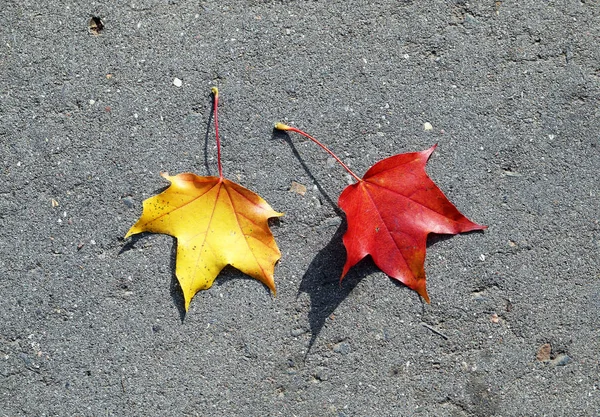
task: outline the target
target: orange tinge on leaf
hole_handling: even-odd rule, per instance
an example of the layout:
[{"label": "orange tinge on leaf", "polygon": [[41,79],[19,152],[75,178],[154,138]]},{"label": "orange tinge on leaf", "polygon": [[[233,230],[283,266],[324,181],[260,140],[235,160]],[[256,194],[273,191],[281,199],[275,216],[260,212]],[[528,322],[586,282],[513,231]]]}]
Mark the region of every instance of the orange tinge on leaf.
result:
[{"label": "orange tinge on leaf", "polygon": [[230,265],[265,284],[275,294],[275,287],[273,273],[275,264],[280,257],[280,252],[268,226],[268,219],[284,215],[273,210],[266,201],[251,191],[225,178],[213,177],[203,177],[190,173],[184,173],[173,176],[160,174],[172,183],[165,191],[144,201],[142,216],[128,232],[126,237],[143,232],[163,233],[174,236],[177,240],[176,275],[183,291],[186,312],[192,298],[198,291],[210,288],[218,274],[226,265]]}]

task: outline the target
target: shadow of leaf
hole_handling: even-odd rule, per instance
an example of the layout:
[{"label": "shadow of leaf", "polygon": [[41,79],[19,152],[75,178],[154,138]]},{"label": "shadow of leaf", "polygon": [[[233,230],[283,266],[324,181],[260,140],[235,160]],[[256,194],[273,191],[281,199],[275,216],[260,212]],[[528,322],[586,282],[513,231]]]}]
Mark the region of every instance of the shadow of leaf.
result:
[{"label": "shadow of leaf", "polygon": [[213,286],[217,286],[219,287],[224,285],[230,281],[236,281],[243,280],[247,281],[253,285],[260,285],[263,289],[267,295],[271,295],[270,289],[263,283],[259,280],[248,275],[247,275],[234,267],[230,265],[226,265],[219,273],[214,282]]},{"label": "shadow of leaf", "polygon": [[340,304],[346,299],[362,278],[377,270],[376,266],[371,262],[361,262],[356,266],[352,268],[340,284],[340,277],[346,257],[346,251],[343,245],[342,237],[346,230],[345,220],[339,227],[329,243],[323,248],[319,252],[310,264],[302,279],[298,292],[298,297],[302,293],[308,294],[310,301],[310,309],[308,315],[311,337],[305,357],[310,351],[322,329]]},{"label": "shadow of leaf", "polygon": [[[181,322],[183,323],[186,314],[183,293],[176,276],[176,266],[177,244],[177,239],[172,236],[172,247],[170,257],[171,283],[170,284],[170,294],[174,304],[178,310]],[[135,248],[136,243],[142,239],[151,235],[153,233],[147,232],[143,232],[135,235],[132,235],[129,241],[125,243],[117,255],[120,255]]]},{"label": "shadow of leaf", "polygon": [[[150,235],[150,233],[143,233],[137,234],[131,236],[128,241],[125,241],[125,242],[121,248],[118,253],[119,256],[131,250],[135,249],[135,245],[139,240],[145,236]],[[118,238],[122,240],[124,239],[122,238]]]},{"label": "shadow of leaf", "polygon": [[[298,296],[302,293],[308,294],[310,299],[310,310],[308,315],[311,337],[305,357],[309,354],[319,334],[337,308],[350,294],[363,278],[380,270],[368,256],[352,267],[340,285],[339,279],[346,259],[346,251],[343,244],[342,237],[346,230],[347,224],[344,220],[328,244],[320,250],[309,266],[301,281]],[[450,239],[454,235],[447,235],[429,234],[427,242],[427,248],[438,242]],[[388,277],[394,285],[408,293],[413,292],[398,280]],[[423,312],[426,304],[419,296],[413,293],[421,300]]]},{"label": "shadow of leaf", "polygon": [[[174,304],[178,310],[182,324],[186,316],[184,295],[176,275],[176,265],[177,243],[175,239],[173,246],[173,249],[171,253],[170,266],[172,272],[172,276],[170,288],[170,294]],[[215,279],[212,288],[216,286],[220,287],[230,281],[247,280],[254,284],[262,286],[266,294],[270,295],[271,293],[269,288],[258,280],[249,276],[229,265],[226,265],[219,273]],[[210,288],[202,291],[210,291]]]},{"label": "shadow of leaf", "polygon": [[183,324],[186,316],[185,303],[183,292],[176,275],[176,268],[177,246],[177,239],[173,237],[173,242],[170,259],[171,278],[170,289],[170,294],[173,302],[178,311],[180,319]]},{"label": "shadow of leaf", "polygon": [[[326,321],[357,284],[360,279],[355,273],[348,274],[341,285],[339,280],[346,257],[346,251],[342,242],[342,236],[346,230],[346,224],[344,220],[328,244],[320,250],[309,266],[303,277],[299,288],[297,298],[302,293],[308,294],[310,299],[309,322],[311,337],[306,355],[309,353]],[[312,173],[301,156],[288,133],[277,129],[273,129],[272,139],[280,139],[287,143],[290,147],[294,156],[299,162],[306,173],[328,204],[339,217],[344,218],[344,213],[330,197]]]},{"label": "shadow of leaf", "polygon": [[214,116],[214,103],[215,97],[211,92],[212,103],[208,118],[206,132],[205,131],[204,150],[203,148],[204,154],[204,163],[207,174],[209,176],[211,175],[211,171],[209,163],[208,152],[208,144],[209,134],[211,130],[211,122]]},{"label": "shadow of leaf", "polygon": [[274,128],[272,134],[272,139],[281,139],[285,141],[290,147],[293,154],[300,163],[302,167],[308,176],[317,188],[319,192],[338,216],[341,217],[344,215],[342,211],[337,205],[329,196],[323,188],[320,183],[314,176],[302,158],[294,144],[290,136],[287,132],[278,130]]}]

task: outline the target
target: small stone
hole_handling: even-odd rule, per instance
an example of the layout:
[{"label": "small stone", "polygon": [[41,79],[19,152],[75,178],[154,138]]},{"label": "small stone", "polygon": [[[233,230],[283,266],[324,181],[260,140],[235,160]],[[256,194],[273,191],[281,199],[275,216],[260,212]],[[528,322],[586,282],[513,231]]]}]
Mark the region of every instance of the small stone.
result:
[{"label": "small stone", "polygon": [[498,315],[495,313],[493,314],[492,315],[490,321],[493,323],[497,324],[499,321],[500,320]]},{"label": "small stone", "polygon": [[433,128],[432,124],[428,122],[425,122],[423,125],[423,129],[426,131],[432,130]]},{"label": "small stone", "polygon": [[341,223],[341,218],[339,217],[332,217],[325,220],[319,225],[317,230],[321,231],[322,230],[334,227],[338,227]]},{"label": "small stone", "polygon": [[479,292],[480,291],[475,291],[471,293],[471,297],[473,301],[480,302],[484,302],[489,300],[488,298],[483,291]]},{"label": "small stone", "polygon": [[350,344],[344,341],[338,343],[333,346],[333,351],[337,353],[339,353],[343,355],[346,355],[351,352],[351,348]]},{"label": "small stone", "polygon": [[306,333],[306,329],[302,328],[298,328],[291,330],[291,332],[290,332],[293,337],[297,337],[305,333]]},{"label": "small stone", "polygon": [[173,85],[175,85],[177,87],[181,87],[183,84],[182,80],[178,78],[174,78],[173,81]]},{"label": "small stone", "polygon": [[18,356],[24,362],[26,366],[31,366],[33,362],[32,361],[29,356],[25,353],[21,352]]},{"label": "small stone", "polygon": [[555,358],[550,362],[550,363],[555,366],[564,366],[571,362],[572,360],[568,355],[564,354],[560,354]]},{"label": "small stone", "polygon": [[510,170],[503,170],[504,175],[511,177],[518,177],[522,176],[522,174],[518,172],[513,171],[509,169]]},{"label": "small stone", "polygon": [[478,22],[476,18],[472,15],[467,13],[464,18],[464,22],[466,26],[472,26],[478,24]]},{"label": "small stone", "polygon": [[132,197],[131,196],[127,196],[122,198],[122,202],[129,208],[133,208],[134,206],[134,202]]},{"label": "small stone", "polygon": [[329,373],[326,367],[319,367],[314,375],[315,380],[320,381],[318,382],[330,380],[329,379]]}]

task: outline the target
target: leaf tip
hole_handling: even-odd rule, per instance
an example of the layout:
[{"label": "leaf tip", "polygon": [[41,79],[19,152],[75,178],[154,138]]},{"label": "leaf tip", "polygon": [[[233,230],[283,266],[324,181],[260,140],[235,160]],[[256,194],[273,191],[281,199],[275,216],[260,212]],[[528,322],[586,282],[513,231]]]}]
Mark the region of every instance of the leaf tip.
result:
[{"label": "leaf tip", "polygon": [[126,239],[135,234],[139,233],[139,232],[136,227],[137,225],[137,224],[133,226],[128,230],[128,231],[124,237],[124,239]]},{"label": "leaf tip", "polygon": [[275,299],[277,293],[275,284],[274,279],[272,276],[267,276],[266,279],[260,279],[261,282],[269,289]]},{"label": "leaf tip", "polygon": [[339,286],[341,287],[343,279],[344,279],[351,266],[347,260],[343,268],[343,270],[339,280]]},{"label": "leaf tip", "polygon": [[430,299],[429,297],[424,283],[421,287],[417,288],[415,288],[415,291],[424,299],[427,304],[430,304]]},{"label": "leaf tip", "polygon": [[470,227],[468,227],[463,230],[461,230],[461,232],[482,231],[488,229],[488,227],[487,225],[483,225],[472,222],[471,221],[467,219],[468,222],[470,222]]},{"label": "leaf tip", "polygon": [[438,145],[436,142],[434,145],[427,149],[428,150],[423,151],[423,153],[427,159],[428,159],[438,146]]}]

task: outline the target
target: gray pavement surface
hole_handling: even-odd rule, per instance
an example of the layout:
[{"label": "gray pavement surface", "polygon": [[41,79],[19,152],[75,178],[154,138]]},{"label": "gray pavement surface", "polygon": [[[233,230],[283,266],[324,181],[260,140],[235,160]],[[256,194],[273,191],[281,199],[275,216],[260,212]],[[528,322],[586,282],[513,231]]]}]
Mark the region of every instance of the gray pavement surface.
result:
[{"label": "gray pavement surface", "polygon": [[[598,1],[300,1],[3,1],[0,16],[0,416],[600,416],[600,185],[600,5]],[[260,283],[232,269],[224,271],[210,290],[198,294],[182,321],[182,296],[174,278],[174,239],[163,235],[147,235],[130,243],[122,238],[141,213],[141,202],[167,185],[158,172],[216,174],[216,151],[210,117],[210,86],[220,88],[224,175],[262,195],[284,217],[272,227],[283,256],[275,271],[277,298]],[[490,227],[486,232],[430,239],[426,267],[431,305],[425,305],[415,292],[393,282],[367,260],[352,270],[341,288],[337,283],[345,255],[341,240],[345,222],[335,204],[349,177],[323,151],[302,137],[272,132],[276,121],[296,125],[325,142],[359,174],[384,157],[439,145],[428,165],[428,174],[467,217]],[[105,25],[96,36],[87,27],[93,15]],[[308,187],[305,196],[289,191],[292,180]]]}]

